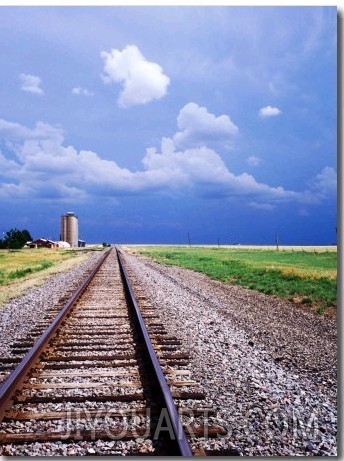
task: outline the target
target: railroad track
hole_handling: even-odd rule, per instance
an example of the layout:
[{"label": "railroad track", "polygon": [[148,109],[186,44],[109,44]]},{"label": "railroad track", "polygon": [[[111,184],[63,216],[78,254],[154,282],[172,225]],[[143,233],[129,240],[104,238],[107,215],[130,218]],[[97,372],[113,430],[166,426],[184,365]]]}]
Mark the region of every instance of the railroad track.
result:
[{"label": "railroad track", "polygon": [[[177,338],[167,334],[158,312],[149,305],[139,286],[131,287],[120,249],[110,248],[104,255],[87,279],[58,312],[53,322],[44,318],[41,325],[33,327],[31,335],[12,345],[12,358],[0,361],[0,371],[7,370],[17,362],[17,366],[0,387],[0,454],[49,454],[120,455],[176,455],[180,456],[233,454],[216,452],[206,448],[208,438],[225,436],[226,430],[216,423],[213,409],[202,405],[205,395],[200,385],[192,379],[192,373],[189,369],[190,358]],[[33,338],[34,346],[30,347]]]}]

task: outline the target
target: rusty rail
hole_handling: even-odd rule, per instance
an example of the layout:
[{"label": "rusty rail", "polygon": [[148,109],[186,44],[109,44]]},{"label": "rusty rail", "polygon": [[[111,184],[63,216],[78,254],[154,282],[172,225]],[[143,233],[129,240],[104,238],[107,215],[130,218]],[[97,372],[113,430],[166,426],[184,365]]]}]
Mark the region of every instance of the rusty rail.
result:
[{"label": "rusty rail", "polygon": [[109,254],[112,249],[107,250],[88,277],[68,301],[50,325],[25,356],[8,378],[0,387],[0,421],[2,421],[8,405],[14,393],[25,377],[27,373],[34,365],[38,359],[40,354],[49,341],[61,324],[69,312],[72,306],[79,298],[85,290]]},{"label": "rusty rail", "polygon": [[175,446],[177,455],[184,456],[193,456],[193,454],[185,433],[170,390],[153,347],[145,324],[143,319],[133,291],[130,284],[121,256],[122,252],[118,247],[116,247],[118,262],[128,296],[133,308],[141,334],[144,339],[145,348],[155,375],[155,378],[159,386],[159,390],[164,403],[168,412],[171,428],[173,432],[173,436],[171,436],[171,441]]}]

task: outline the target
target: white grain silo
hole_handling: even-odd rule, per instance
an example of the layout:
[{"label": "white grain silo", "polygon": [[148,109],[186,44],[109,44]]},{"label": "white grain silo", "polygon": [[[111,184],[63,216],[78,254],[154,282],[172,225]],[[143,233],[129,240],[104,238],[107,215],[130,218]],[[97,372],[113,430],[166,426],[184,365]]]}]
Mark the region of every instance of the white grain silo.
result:
[{"label": "white grain silo", "polygon": [[77,216],[75,216],[74,212],[67,212],[65,216],[61,216],[61,240],[69,243],[73,247],[78,247],[78,220]]}]

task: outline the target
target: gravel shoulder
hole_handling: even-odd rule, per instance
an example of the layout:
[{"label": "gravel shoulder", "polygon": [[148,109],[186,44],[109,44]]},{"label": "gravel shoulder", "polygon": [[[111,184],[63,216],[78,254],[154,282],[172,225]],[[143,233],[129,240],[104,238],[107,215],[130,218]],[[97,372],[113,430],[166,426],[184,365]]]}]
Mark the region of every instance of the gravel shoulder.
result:
[{"label": "gravel shoulder", "polygon": [[193,356],[191,366],[195,378],[202,382],[211,405],[217,409],[219,419],[228,431],[228,438],[213,443],[227,446],[228,440],[245,455],[268,456],[315,455],[336,456],[337,328],[335,319],[308,312],[291,303],[247,289],[214,281],[202,274],[178,267],[167,267],[157,264],[142,256],[126,254],[126,263],[134,276],[140,283],[150,302],[158,309],[167,328],[181,339]]}]

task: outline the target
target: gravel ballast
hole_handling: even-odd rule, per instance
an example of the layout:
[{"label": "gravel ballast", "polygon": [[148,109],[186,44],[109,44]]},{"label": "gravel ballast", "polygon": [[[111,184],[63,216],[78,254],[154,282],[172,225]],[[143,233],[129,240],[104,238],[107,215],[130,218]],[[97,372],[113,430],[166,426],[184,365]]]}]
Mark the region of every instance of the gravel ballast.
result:
[{"label": "gravel ballast", "polygon": [[[127,253],[124,259],[133,279],[139,283],[152,306],[156,308],[167,330],[182,341],[183,348],[191,354],[189,368],[192,372],[192,379],[198,380],[206,394],[206,404],[216,411],[216,423],[227,429],[227,436],[207,441],[209,448],[235,448],[242,456],[337,456],[337,420],[336,413],[337,377],[336,373],[337,337],[336,320],[301,309],[292,303],[246,289],[214,281],[202,274],[176,267],[165,267],[140,256]],[[93,268],[100,255],[96,253],[86,261],[65,273],[54,276],[41,286],[30,289],[24,296],[9,301],[0,312],[0,353],[4,356],[10,353],[9,343],[24,336],[60,298],[79,284],[86,271]],[[52,455],[92,454],[97,447],[85,442],[85,453],[78,445],[44,444],[44,450],[37,445],[37,454]],[[99,448],[101,454],[109,449],[108,442]]]},{"label": "gravel ballast", "polygon": [[210,279],[205,275],[177,267],[165,267],[140,256],[127,254],[126,262],[134,277],[139,281],[149,300],[158,309],[167,329],[180,338],[192,354],[191,367],[194,379],[199,379],[206,392],[208,401],[217,411],[218,420],[229,431],[226,437],[213,443],[224,446],[230,441],[244,456],[293,456],[336,455],[336,408],[337,382],[336,371],[337,339],[336,320],[306,311],[291,303],[241,287],[228,285]]}]

